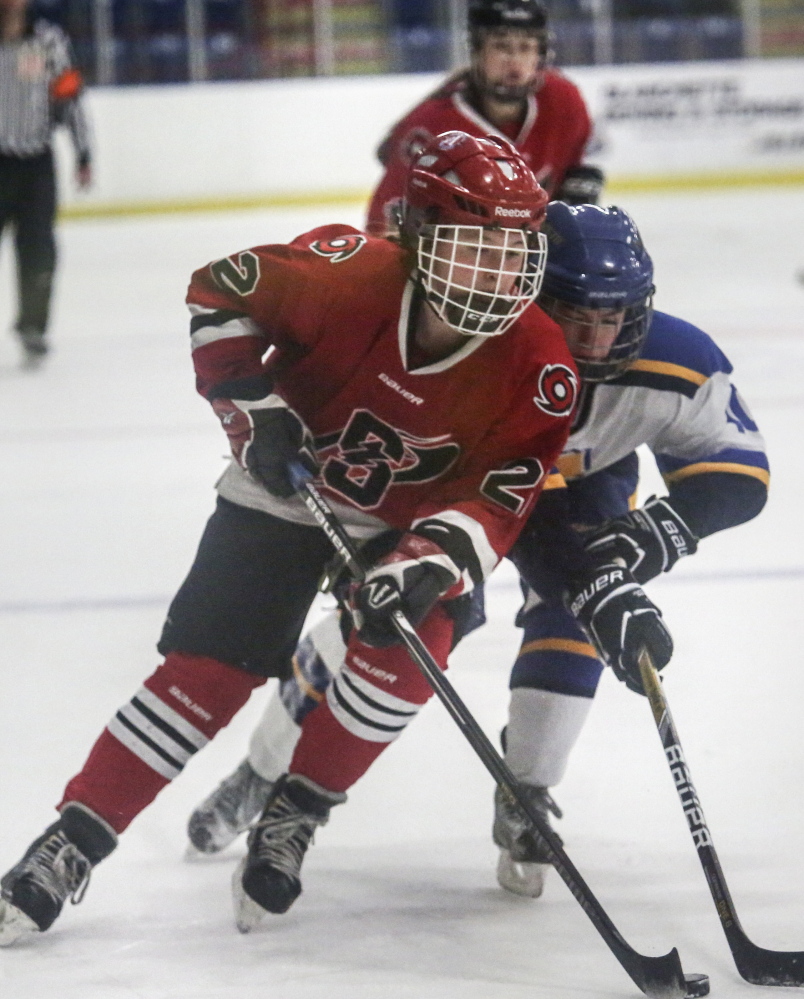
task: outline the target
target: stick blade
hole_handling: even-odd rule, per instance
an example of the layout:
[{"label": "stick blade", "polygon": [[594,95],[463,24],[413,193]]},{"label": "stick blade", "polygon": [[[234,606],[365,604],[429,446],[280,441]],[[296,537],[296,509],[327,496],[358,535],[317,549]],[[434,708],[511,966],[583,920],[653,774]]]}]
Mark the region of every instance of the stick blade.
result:
[{"label": "stick blade", "polygon": [[640,990],[651,999],[685,999],[688,991],[687,984],[677,949],[673,948],[668,954],[658,957],[649,957],[637,953],[621,958],[624,967]]},{"label": "stick blade", "polygon": [[739,940],[731,947],[737,969],[743,979],[752,984],[764,986],[799,987],[804,986],[804,951],[800,952],[778,951],[762,948],[751,942],[747,937]]}]

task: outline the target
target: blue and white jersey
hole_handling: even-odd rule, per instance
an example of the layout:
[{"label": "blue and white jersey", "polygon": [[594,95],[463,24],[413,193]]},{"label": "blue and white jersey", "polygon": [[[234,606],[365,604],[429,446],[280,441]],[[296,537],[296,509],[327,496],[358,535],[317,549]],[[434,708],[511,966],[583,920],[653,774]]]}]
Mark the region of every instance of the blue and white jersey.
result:
[{"label": "blue and white jersey", "polygon": [[693,533],[700,538],[751,519],[763,507],[770,475],[764,441],[745,403],[730,380],[732,365],[708,335],[683,320],[656,312],[639,358],[617,380],[585,386],[569,441],[511,557],[529,585],[519,620],[525,632],[510,684],[574,698],[593,698],[602,667],[596,649],[563,604],[564,587],[576,572],[584,571],[586,557],[578,530],[624,514],[634,501],[639,472],[636,448],[648,445],[667,484],[671,503]]},{"label": "blue and white jersey", "polygon": [[587,386],[569,440],[549,485],[555,487],[578,480],[616,465],[645,443],[649,447],[668,486],[693,476],[712,472],[731,473],[755,478],[768,486],[769,469],[764,442],[747,406],[730,380],[732,365],[708,335],[688,322],[656,311],[641,355],[623,375],[611,381]]}]

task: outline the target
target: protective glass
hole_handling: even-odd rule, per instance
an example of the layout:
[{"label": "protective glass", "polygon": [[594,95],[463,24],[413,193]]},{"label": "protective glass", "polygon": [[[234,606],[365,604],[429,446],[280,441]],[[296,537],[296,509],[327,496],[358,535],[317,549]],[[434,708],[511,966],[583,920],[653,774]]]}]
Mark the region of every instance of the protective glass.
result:
[{"label": "protective glass", "polygon": [[427,225],[420,230],[417,253],[419,277],[427,299],[438,316],[451,327],[467,335],[498,336],[509,329],[539,294],[546,262],[547,242],[543,234],[521,229],[487,228],[479,226]]},{"label": "protective glass", "polygon": [[599,382],[611,380],[624,371],[639,354],[647,332],[652,311],[652,295],[626,308],[593,308],[574,305],[549,296],[542,296],[539,304],[547,314],[561,326],[567,345],[584,381]]}]

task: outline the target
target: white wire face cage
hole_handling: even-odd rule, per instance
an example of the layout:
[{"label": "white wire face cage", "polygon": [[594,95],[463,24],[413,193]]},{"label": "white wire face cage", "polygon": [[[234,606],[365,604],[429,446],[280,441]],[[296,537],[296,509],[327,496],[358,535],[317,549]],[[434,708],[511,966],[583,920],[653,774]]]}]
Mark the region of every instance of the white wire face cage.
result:
[{"label": "white wire face cage", "polygon": [[419,233],[417,257],[419,276],[426,298],[440,319],[464,335],[499,336],[511,327],[538,295],[544,274],[548,242],[543,234],[524,229],[488,228],[481,226],[425,225]]}]

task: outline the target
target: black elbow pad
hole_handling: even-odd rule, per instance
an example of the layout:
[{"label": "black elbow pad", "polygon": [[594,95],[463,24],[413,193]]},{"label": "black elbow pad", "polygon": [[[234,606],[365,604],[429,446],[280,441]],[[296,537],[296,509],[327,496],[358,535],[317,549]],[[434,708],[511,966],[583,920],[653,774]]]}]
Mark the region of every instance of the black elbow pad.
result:
[{"label": "black elbow pad", "polygon": [[596,167],[588,165],[579,165],[568,168],[562,182],[555,195],[555,200],[564,202],[570,205],[597,204],[605,181],[603,171]]}]

